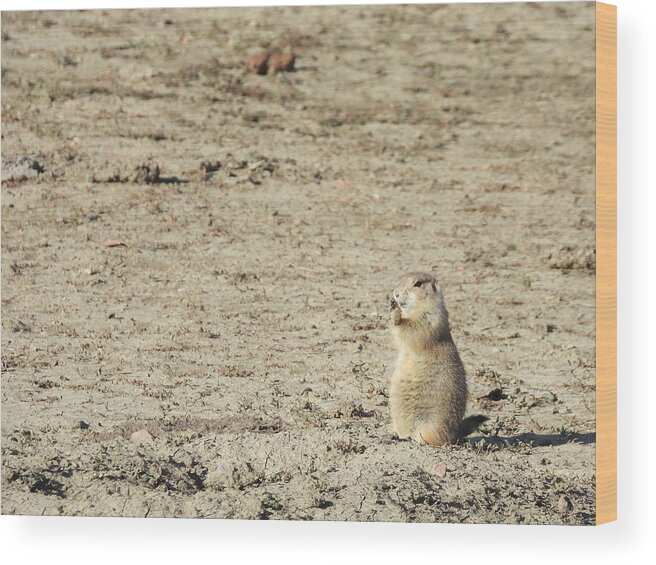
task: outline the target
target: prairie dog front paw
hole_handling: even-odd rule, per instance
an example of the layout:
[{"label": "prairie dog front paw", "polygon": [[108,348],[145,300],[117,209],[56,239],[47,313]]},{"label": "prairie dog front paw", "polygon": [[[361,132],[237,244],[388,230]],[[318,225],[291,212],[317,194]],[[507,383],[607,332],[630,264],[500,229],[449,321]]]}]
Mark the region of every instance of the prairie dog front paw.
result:
[{"label": "prairie dog front paw", "polygon": [[390,320],[393,325],[400,325],[402,317],[402,313],[400,308],[397,302],[393,298],[390,303]]}]

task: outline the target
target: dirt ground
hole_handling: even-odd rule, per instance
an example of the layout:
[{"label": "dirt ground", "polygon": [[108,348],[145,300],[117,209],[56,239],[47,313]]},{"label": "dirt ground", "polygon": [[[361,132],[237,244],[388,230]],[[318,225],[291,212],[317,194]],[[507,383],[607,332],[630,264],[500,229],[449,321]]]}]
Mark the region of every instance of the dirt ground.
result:
[{"label": "dirt ground", "polygon": [[[592,3],[6,13],[2,14],[2,510],[6,514],[588,524],[594,522],[595,462],[594,157],[594,8]],[[438,450],[392,437],[386,390],[395,353],[387,327],[387,297],[403,271],[428,270],[441,280],[454,334],[469,376],[469,411],[491,417],[478,434],[457,445]],[[275,45],[297,53],[296,72],[262,76],[245,71],[247,56]]]}]

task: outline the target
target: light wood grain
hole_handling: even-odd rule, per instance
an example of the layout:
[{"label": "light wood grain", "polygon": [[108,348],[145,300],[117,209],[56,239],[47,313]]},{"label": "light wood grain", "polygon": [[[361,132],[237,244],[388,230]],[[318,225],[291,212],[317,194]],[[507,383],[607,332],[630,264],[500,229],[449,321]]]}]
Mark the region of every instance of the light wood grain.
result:
[{"label": "light wood grain", "polygon": [[615,6],[596,2],[596,273],[596,523],[600,524],[615,520],[617,516],[617,334],[616,328],[617,250],[616,218],[617,214],[617,70],[617,11]]}]

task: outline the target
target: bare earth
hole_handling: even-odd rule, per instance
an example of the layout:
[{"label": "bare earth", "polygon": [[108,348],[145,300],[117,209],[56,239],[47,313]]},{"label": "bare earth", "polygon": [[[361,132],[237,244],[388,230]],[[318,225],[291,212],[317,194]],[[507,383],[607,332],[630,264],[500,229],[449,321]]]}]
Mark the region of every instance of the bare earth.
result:
[{"label": "bare earth", "polygon": [[[2,513],[27,514],[587,524],[594,521],[595,391],[594,293],[594,5],[548,4],[4,13],[2,21]],[[404,270],[431,270],[442,282],[454,334],[470,378],[469,412],[491,417],[479,434],[458,445],[438,450],[392,437],[386,392],[394,353],[387,326],[387,296]],[[272,45],[295,49],[297,72],[268,76],[246,73],[246,57]]]}]

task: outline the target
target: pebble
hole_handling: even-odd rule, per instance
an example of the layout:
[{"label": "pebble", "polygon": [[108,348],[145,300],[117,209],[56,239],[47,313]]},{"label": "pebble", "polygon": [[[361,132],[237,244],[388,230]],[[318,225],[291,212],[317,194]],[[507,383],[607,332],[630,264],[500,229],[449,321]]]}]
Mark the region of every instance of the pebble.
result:
[{"label": "pebble", "polygon": [[447,471],[447,466],[443,463],[435,463],[432,469],[432,474],[436,476],[441,478],[445,476]]},{"label": "pebble", "polygon": [[557,509],[559,513],[563,514],[567,513],[573,509],[573,505],[570,500],[570,499],[565,496],[561,496],[558,501],[557,505]]},{"label": "pebble", "polygon": [[107,240],[103,243],[105,247],[123,247],[128,245],[123,241],[121,240]]}]

